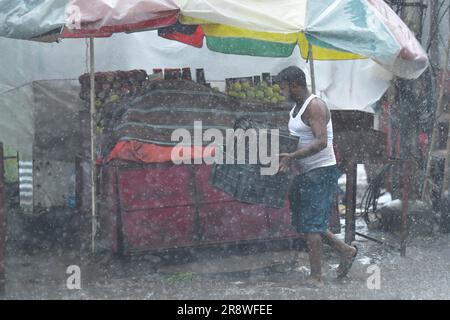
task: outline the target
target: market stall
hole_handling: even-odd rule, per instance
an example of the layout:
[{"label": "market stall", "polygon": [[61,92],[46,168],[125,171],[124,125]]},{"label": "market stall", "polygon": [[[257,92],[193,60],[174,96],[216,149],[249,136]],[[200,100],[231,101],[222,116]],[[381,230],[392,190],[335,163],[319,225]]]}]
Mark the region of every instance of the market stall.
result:
[{"label": "market stall", "polygon": [[[240,198],[233,193],[235,186],[230,185],[228,190],[214,186],[215,179],[222,183],[226,176],[218,177],[214,175],[213,164],[204,163],[204,153],[215,154],[222,145],[218,145],[208,151],[208,142],[193,146],[193,153],[184,156],[185,164],[174,164],[172,151],[178,142],[170,137],[175,129],[184,128],[194,137],[194,121],[202,121],[201,134],[212,128],[225,134],[225,130],[234,128],[238,120],[246,117],[258,121],[269,121],[270,127],[286,132],[285,116],[291,105],[281,104],[276,97],[268,98],[271,90],[266,90],[266,97],[259,99],[255,96],[250,98],[236,97],[237,82],[230,86],[229,95],[209,87],[202,77],[198,77],[200,84],[188,79],[183,79],[181,70],[174,77],[166,70],[166,80],[153,75],[147,76],[143,70],[96,73],[97,87],[107,88],[107,92],[99,90],[97,96],[97,137],[99,205],[98,210],[99,216],[98,245],[112,251],[126,254],[152,250],[160,250],[205,245],[231,243],[253,240],[273,240],[299,236],[291,227],[287,193],[278,189],[273,197],[282,197],[271,206],[251,196],[248,189]],[[268,177],[264,188],[269,188],[278,178]],[[296,147],[296,140],[289,146],[282,143],[281,150],[285,151],[287,147]],[[87,85],[82,87],[81,96],[88,100],[84,93],[89,91]],[[84,75],[80,77],[81,84],[88,75]],[[195,148],[200,151],[200,159],[196,154]]]},{"label": "market stall", "polygon": [[[253,181],[251,190],[227,184],[233,177],[228,171],[218,177],[212,165],[194,161],[195,151],[189,156],[192,163],[177,165],[172,162],[172,151],[177,142],[170,139],[174,129],[184,128],[194,137],[194,121],[202,121],[204,129],[213,128],[223,131],[227,128],[235,128],[240,119],[251,119],[278,129],[282,132],[286,130],[286,114],[291,108],[277,93],[276,78],[268,75],[225,79],[227,92],[221,92],[206,83],[204,76],[199,77],[200,83],[191,82],[191,72],[186,69],[167,69],[165,78],[160,70],[155,70],[158,74],[148,75],[142,70],[97,73],[95,78],[97,87],[96,104],[99,205],[99,217],[98,242],[100,246],[114,252],[127,253],[257,240],[272,240],[300,237],[291,227],[291,217],[286,191],[289,185],[288,179],[278,186],[276,179]],[[363,162],[369,159],[385,159],[385,138],[383,134],[373,129],[374,120],[372,114],[352,111],[332,110],[336,140],[336,150],[341,157],[340,166],[345,171],[355,161]],[[81,89],[80,97],[89,103],[89,87],[88,74],[80,77]],[[246,175],[249,169],[241,167],[234,170],[243,185],[252,177]],[[340,228],[336,202],[331,215],[330,228]],[[205,153],[206,144],[192,147],[201,149],[200,158]],[[89,136],[85,136],[85,149],[89,149]],[[263,199],[266,194],[273,199]],[[289,148],[297,146],[295,141]]]},{"label": "market stall", "polygon": [[[158,29],[162,37],[179,41],[199,47],[206,41],[207,47],[214,51],[223,53],[272,57],[289,57],[297,46],[302,57],[311,61],[331,59],[341,60],[370,58],[385,69],[396,75],[408,78],[417,78],[427,66],[428,62],[426,55],[407,27],[383,1],[277,1],[251,1],[244,4],[226,0],[220,7],[212,1],[119,1],[112,5],[104,0],[93,1],[52,1],[45,5],[34,3],[18,9],[8,1],[0,1],[0,6],[8,23],[3,23],[0,35],[12,38],[45,41],[52,41],[64,38],[90,37],[90,70],[89,81],[91,149],[92,165],[95,160],[95,134],[96,124],[94,120],[95,108],[95,70],[94,37],[109,37],[112,33]],[[92,175],[92,214],[93,238],[96,232],[95,189],[95,175]],[[314,75],[311,80],[313,89],[315,81]],[[314,66],[311,62],[311,75]]]}]

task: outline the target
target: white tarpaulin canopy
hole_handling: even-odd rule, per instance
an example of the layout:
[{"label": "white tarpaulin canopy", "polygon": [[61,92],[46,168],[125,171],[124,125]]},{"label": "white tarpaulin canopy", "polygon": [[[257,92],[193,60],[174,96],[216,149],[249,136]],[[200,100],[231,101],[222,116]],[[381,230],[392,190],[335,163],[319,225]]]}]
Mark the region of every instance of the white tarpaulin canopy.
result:
[{"label": "white tarpaulin canopy", "polygon": [[[34,140],[36,113],[45,110],[37,110],[33,107],[34,93],[27,84],[37,80],[77,79],[79,75],[87,71],[86,43],[84,39],[68,39],[59,44],[47,44],[0,38],[3,59],[0,65],[0,108],[2,112],[0,119],[0,137],[3,142],[25,152],[32,147],[28,144]],[[250,76],[267,72],[275,74],[288,65],[298,65],[309,75],[309,68],[304,60],[298,59],[298,53],[294,52],[292,56],[287,58],[268,58],[228,55],[212,52],[204,48],[198,49],[158,37],[155,31],[131,34],[118,34],[110,38],[97,39],[96,54],[97,71],[143,69],[149,72],[154,68],[187,67],[205,69],[207,79],[214,86],[222,86],[224,78],[233,77]],[[370,60],[355,60],[351,61],[315,61],[317,93],[327,101],[333,109],[371,110],[369,106],[378,100],[388,87],[392,75]],[[48,93],[49,102],[53,100],[51,89]],[[76,91],[77,82],[73,82],[71,90]],[[51,114],[43,114],[48,118]],[[41,92],[40,100],[44,99]]]}]

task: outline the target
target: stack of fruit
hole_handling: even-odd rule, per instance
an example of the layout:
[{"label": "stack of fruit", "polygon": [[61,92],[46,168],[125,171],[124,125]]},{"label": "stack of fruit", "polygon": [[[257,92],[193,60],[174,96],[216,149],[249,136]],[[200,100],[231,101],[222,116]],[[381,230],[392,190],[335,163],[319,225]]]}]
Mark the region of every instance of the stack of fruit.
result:
[{"label": "stack of fruit", "polygon": [[281,90],[279,85],[277,84],[270,86],[264,81],[262,81],[261,84],[255,87],[248,82],[236,82],[232,84],[227,92],[229,96],[240,98],[255,99],[262,100],[266,102],[277,103],[285,101],[285,98],[281,94]]},{"label": "stack of fruit", "polygon": [[[143,92],[147,82],[147,72],[144,70],[133,70],[129,71],[101,72],[95,73],[95,81],[96,107],[101,107],[104,103],[117,101],[123,98],[134,96]],[[79,81],[81,84],[80,98],[85,101],[89,101],[90,97],[90,74],[84,74],[79,77]]]}]

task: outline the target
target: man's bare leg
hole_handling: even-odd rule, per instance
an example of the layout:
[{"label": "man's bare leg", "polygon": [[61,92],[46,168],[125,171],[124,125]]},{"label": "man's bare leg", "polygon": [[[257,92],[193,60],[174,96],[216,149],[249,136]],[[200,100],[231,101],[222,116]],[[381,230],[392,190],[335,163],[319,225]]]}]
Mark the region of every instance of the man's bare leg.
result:
[{"label": "man's bare leg", "polygon": [[311,284],[322,285],[321,259],[322,257],[322,237],[320,233],[306,233],[306,239],[308,247],[309,258],[311,273],[309,281]]},{"label": "man's bare leg", "polygon": [[322,236],[325,242],[338,252],[340,257],[340,267],[341,267],[346,263],[351,260],[355,256],[356,252],[356,248],[347,244],[343,241],[337,238],[334,234],[329,231],[326,231],[328,232],[322,234]]},{"label": "man's bare leg", "polygon": [[355,254],[356,250],[354,247],[347,244],[343,241],[337,238],[332,232],[328,231],[322,234],[322,236],[324,241],[340,254],[340,256],[347,257],[351,257]]}]

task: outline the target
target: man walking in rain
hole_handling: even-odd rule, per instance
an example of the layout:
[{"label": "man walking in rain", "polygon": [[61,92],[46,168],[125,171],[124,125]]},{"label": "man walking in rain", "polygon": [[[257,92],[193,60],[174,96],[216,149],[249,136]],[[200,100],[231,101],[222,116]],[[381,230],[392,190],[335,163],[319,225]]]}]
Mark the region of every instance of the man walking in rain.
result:
[{"label": "man walking in rain", "polygon": [[336,191],[339,174],[336,164],[336,159],[333,147],[333,134],[331,114],[325,103],[315,95],[310,93],[307,87],[305,74],[298,67],[292,66],[281,71],[279,75],[280,86],[284,96],[295,104],[290,112],[290,117],[288,125],[290,134],[300,138],[296,152],[280,154],[280,172],[287,172],[294,163],[301,172],[295,177],[290,192],[289,197],[292,214],[292,223],[298,232],[305,234],[308,248],[311,274],[307,284],[315,286],[323,286],[321,267],[322,245],[322,239],[340,254],[340,262],[337,272],[338,279],[345,277],[350,269],[357,253],[357,248],[346,244],[328,230],[328,221]]}]

